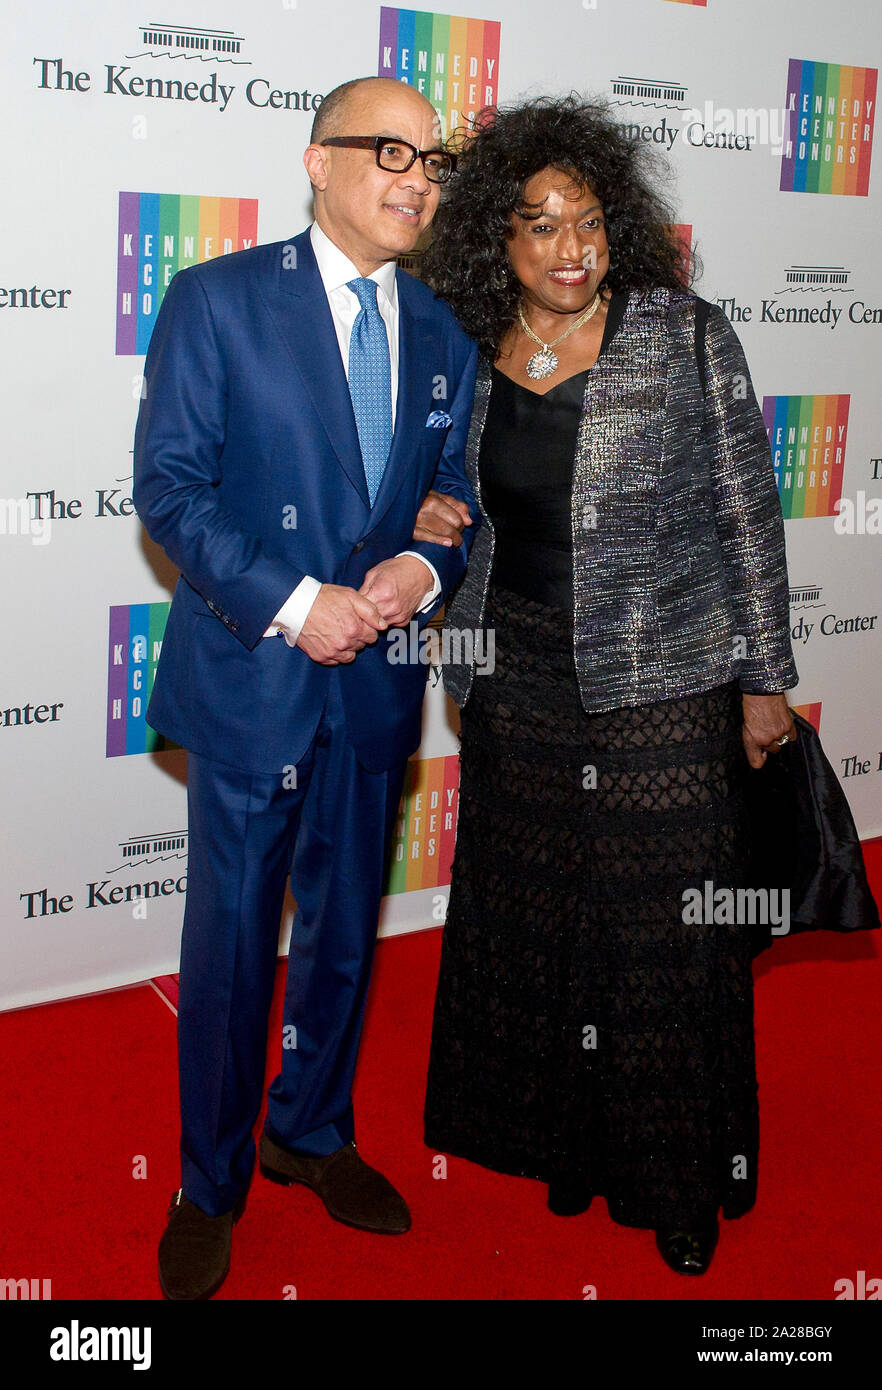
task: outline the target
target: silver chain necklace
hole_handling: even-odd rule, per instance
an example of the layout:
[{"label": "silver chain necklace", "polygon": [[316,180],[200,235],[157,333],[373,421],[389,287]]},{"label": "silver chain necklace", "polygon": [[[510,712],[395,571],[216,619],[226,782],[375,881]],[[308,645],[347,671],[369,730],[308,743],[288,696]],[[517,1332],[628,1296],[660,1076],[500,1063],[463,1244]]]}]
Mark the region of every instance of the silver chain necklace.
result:
[{"label": "silver chain necklace", "polygon": [[532,355],[526,363],[526,373],[531,379],[542,380],[551,375],[559,367],[559,359],[552,349],[589,320],[600,306],[601,298],[598,291],[589,306],[566,331],[550,343],[545,343],[535,334],[526,321],[520,305],[518,307],[518,315],[521,327],[528,336],[539,345],[540,351]]}]

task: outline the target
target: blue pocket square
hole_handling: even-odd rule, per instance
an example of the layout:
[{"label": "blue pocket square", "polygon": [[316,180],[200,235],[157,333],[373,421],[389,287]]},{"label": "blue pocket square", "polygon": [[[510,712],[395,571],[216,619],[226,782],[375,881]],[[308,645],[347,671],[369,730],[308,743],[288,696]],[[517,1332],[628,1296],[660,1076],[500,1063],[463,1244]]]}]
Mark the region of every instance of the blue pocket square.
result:
[{"label": "blue pocket square", "polygon": [[443,411],[433,411],[429,415],[426,421],[426,428],[446,428],[452,425],[452,417],[447,413]]}]

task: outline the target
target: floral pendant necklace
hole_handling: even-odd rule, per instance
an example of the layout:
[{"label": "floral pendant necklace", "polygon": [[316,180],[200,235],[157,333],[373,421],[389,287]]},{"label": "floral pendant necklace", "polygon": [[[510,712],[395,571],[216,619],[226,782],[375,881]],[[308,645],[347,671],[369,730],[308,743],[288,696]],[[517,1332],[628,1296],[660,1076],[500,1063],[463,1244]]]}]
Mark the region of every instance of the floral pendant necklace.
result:
[{"label": "floral pendant necklace", "polygon": [[598,291],[588,307],[566,331],[550,343],[544,343],[529,326],[519,304],[518,315],[521,327],[528,336],[539,345],[540,350],[532,355],[526,363],[526,373],[531,379],[541,380],[550,376],[559,367],[559,359],[552,349],[590,319],[600,306],[601,298]]}]

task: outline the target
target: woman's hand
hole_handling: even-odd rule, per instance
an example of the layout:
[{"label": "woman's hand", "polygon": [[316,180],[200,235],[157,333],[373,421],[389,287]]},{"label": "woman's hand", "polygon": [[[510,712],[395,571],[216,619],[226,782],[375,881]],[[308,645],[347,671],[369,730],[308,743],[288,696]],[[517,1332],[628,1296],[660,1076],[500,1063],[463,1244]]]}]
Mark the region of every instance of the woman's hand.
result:
[{"label": "woman's hand", "polygon": [[461,546],[463,528],[473,524],[467,504],[456,497],[431,490],[427,494],[417,516],[413,536],[414,540],[431,542],[449,546]]},{"label": "woman's hand", "polygon": [[745,750],[751,767],[758,769],[764,765],[767,753],[777,753],[780,749],[776,741],[785,735],[793,742],[798,736],[795,724],[784,694],[763,695],[743,693],[743,727],[742,734]]}]

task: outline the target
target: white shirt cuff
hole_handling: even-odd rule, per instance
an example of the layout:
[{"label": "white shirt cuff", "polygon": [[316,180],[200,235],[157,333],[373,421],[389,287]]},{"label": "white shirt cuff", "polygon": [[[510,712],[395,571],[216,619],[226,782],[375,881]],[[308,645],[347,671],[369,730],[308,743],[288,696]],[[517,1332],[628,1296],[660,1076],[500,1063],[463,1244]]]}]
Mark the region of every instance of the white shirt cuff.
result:
[{"label": "white shirt cuff", "polygon": [[399,552],[400,555],[411,555],[418,559],[427,566],[433,578],[433,587],[428,591],[416,610],[418,612],[423,612],[430,606],[441,592],[441,586],[439,577],[433,565],[422,554],[412,551]]},{"label": "white shirt cuff", "polygon": [[294,647],[311,608],[321,588],[321,583],[312,577],[307,575],[297,586],[279,611],[270,627],[264,632],[263,637],[272,637],[283,636],[288,646]]}]

